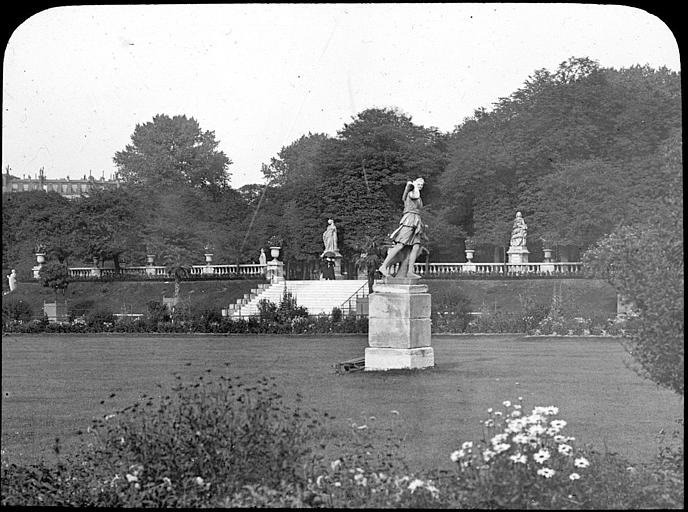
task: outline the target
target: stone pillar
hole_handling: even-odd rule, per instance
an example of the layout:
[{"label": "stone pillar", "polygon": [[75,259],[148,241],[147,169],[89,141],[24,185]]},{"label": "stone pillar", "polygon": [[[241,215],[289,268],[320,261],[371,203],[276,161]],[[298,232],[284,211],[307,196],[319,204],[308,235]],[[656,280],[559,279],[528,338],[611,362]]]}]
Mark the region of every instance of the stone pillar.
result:
[{"label": "stone pillar", "polygon": [[465,253],[467,261],[466,265],[463,266],[463,270],[466,272],[475,272],[476,268],[473,262],[474,253],[474,249],[465,249]]},{"label": "stone pillar", "polygon": [[155,254],[147,254],[146,257],[146,267],[145,271],[148,276],[154,276],[156,272],[156,270],[153,266],[155,258]]},{"label": "stone pillar", "polygon": [[35,253],[35,254],[37,261],[37,265],[32,267],[33,274],[33,278],[35,279],[39,279],[40,277],[40,270],[42,266],[45,261],[45,253],[42,253],[38,252],[40,253]]},{"label": "stone pillar", "polygon": [[266,277],[271,283],[284,281],[284,264],[277,259],[281,247],[272,246],[270,247],[271,255],[273,259],[267,262]]},{"label": "stone pillar", "polygon": [[211,267],[213,254],[211,253],[205,253],[204,255],[206,263],[206,264],[202,269],[202,274],[205,275],[213,274],[213,269],[212,265]]},{"label": "stone pillar", "polygon": [[[511,246],[507,252],[508,256],[508,262],[512,264],[527,264],[528,262],[529,252],[525,246]],[[522,267],[510,265],[508,268],[508,272],[523,272],[527,271],[527,267],[525,266]]]},{"label": "stone pillar", "polygon": [[335,280],[339,279],[341,280],[342,278],[341,265],[342,256],[338,251],[333,257],[335,264],[334,270]]},{"label": "stone pillar", "polygon": [[373,293],[369,295],[369,329],[368,340],[369,346],[365,350],[365,371],[374,371],[396,369],[420,369],[434,366],[434,352],[431,346],[431,297],[427,285],[417,284],[418,279],[387,277],[384,283],[374,284]]},{"label": "stone pillar", "polygon": [[49,323],[59,323],[68,322],[68,308],[66,300],[61,302],[57,301],[52,303],[44,303],[44,314],[47,316]]},{"label": "stone pillar", "polygon": [[552,273],[555,271],[555,267],[552,263],[552,248],[543,248],[544,257],[543,261],[543,265],[540,267],[542,272],[548,273]]}]

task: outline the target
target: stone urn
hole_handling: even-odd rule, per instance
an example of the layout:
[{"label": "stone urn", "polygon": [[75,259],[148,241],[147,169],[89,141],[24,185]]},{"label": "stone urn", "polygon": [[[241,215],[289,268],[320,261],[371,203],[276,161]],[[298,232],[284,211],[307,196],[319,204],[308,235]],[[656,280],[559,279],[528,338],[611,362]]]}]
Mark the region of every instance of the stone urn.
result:
[{"label": "stone urn", "polygon": [[543,248],[544,257],[544,261],[548,263],[552,261],[552,256],[553,250],[550,248]]},{"label": "stone urn", "polygon": [[45,263],[45,253],[36,253],[35,256],[36,254],[37,263],[41,264]]},{"label": "stone urn", "polygon": [[211,264],[213,255],[213,253],[205,253],[204,256],[205,256],[205,260],[208,265]]},{"label": "stone urn", "polygon": [[146,257],[146,261],[147,265],[152,266],[154,263],[155,255],[153,254],[147,254]]},{"label": "stone urn", "polygon": [[279,257],[281,247],[275,246],[271,246],[270,249],[270,253],[274,261],[275,260]]},{"label": "stone urn", "polygon": [[468,263],[472,263],[475,251],[474,249],[465,249],[465,253],[466,257]]}]

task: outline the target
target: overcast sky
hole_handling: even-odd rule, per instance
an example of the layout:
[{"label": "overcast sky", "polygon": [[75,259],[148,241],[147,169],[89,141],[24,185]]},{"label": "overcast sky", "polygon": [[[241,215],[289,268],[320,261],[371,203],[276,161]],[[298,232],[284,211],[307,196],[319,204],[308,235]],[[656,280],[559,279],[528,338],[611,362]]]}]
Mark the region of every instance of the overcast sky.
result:
[{"label": "overcast sky", "polygon": [[261,165],[303,134],[321,132],[333,136],[358,113],[371,107],[396,107],[412,117],[415,123],[450,131],[478,107],[490,108],[493,102],[516,91],[536,69],[553,70],[571,56],[592,58],[604,67],[622,68],[637,64],[680,70],[679,50],[670,29],[658,18],[637,8],[609,5],[555,4],[279,4],[231,5],[120,5],[59,7],[42,11],[22,23],[11,36],[5,53],[3,81],[2,168],[10,167],[13,175],[34,174],[43,166],[47,177],[80,177],[92,171],[95,177],[114,173],[113,155],[128,144],[136,125],[148,122],[157,114],[194,116],[203,130],[214,130],[221,150],[234,162],[229,168],[232,187],[262,182]]}]

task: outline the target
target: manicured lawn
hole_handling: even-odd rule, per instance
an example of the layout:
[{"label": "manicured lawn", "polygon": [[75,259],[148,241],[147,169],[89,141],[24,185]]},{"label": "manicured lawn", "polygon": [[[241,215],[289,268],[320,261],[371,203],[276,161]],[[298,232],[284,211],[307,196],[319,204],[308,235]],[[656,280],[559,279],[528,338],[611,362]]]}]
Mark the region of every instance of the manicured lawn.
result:
[{"label": "manicured lawn", "polygon": [[72,336],[66,335],[20,336],[7,335],[2,338],[2,449],[10,462],[27,462],[43,455],[50,460],[55,436],[67,447],[79,441],[77,430],[86,430],[91,419],[134,403],[142,394],[156,395],[170,391],[177,371],[184,380],[227,372],[243,376],[247,384],[263,375],[274,376],[286,397],[293,399],[299,392],[307,405],[336,415],[334,430],[345,431],[353,424],[366,424],[373,433],[389,429],[402,438],[405,453],[412,466],[450,467],[449,455],[462,441],[479,437],[486,409],[522,396],[526,407],[556,404],[571,436],[638,461],[649,460],[656,452],[655,434],[662,428],[672,428],[675,419],[683,416],[683,403],[673,394],[639,378],[623,365],[624,352],[617,340],[609,338],[531,338],[503,335],[433,336],[437,367],[415,372],[358,372],[337,376],[333,364],[362,355],[368,339],[364,336],[299,337],[271,336]]}]

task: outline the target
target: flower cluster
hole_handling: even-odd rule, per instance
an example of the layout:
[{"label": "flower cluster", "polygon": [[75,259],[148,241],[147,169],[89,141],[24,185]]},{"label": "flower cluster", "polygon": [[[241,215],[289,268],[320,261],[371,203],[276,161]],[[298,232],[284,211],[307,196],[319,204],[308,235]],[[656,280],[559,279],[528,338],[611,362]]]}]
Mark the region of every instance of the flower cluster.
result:
[{"label": "flower cluster", "polygon": [[574,437],[566,435],[565,430],[567,422],[556,417],[560,411],[554,406],[537,406],[527,415],[523,410],[520,396],[517,403],[506,400],[502,404],[503,410],[488,409],[488,418],[482,421],[485,434],[484,438],[480,443],[464,442],[461,447],[450,455],[451,460],[456,463],[460,472],[479,472],[492,471],[497,465],[501,469],[524,472],[523,478],[562,479],[573,482],[585,477],[582,471],[590,465],[588,459],[581,455],[577,456],[573,445]]}]

